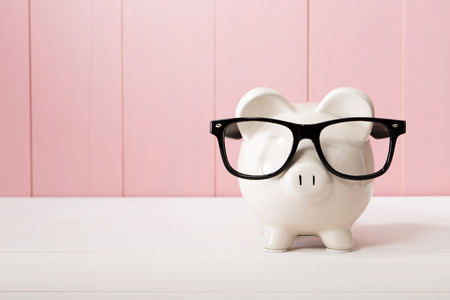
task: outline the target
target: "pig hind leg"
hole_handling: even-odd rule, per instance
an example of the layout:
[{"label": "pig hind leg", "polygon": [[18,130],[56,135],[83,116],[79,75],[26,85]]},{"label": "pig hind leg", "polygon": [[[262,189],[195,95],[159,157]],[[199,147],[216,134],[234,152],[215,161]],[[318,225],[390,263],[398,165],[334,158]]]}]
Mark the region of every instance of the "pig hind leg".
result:
[{"label": "pig hind leg", "polygon": [[352,233],[350,229],[336,229],[334,230],[330,230],[319,233],[319,235],[328,250],[336,252],[348,252],[352,250],[354,243]]}]

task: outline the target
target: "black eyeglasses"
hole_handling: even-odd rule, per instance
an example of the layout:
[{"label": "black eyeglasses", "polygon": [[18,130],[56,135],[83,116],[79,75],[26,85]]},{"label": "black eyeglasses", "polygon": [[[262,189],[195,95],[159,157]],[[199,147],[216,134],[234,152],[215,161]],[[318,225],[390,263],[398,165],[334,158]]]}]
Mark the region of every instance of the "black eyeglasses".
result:
[{"label": "black eyeglasses", "polygon": [[[386,172],[391,164],[397,138],[406,132],[406,122],[401,120],[359,117],[332,120],[314,124],[297,124],[277,119],[263,118],[237,118],[211,121],[210,132],[217,137],[221,155],[225,167],[232,175],[246,179],[267,179],[281,174],[290,164],[298,152],[310,153],[312,147],[307,147],[297,150],[299,143],[305,139],[311,140],[317,154],[324,166],[333,174],[344,179],[357,180],[366,180],[380,176]],[[372,147],[374,160],[367,162],[365,153],[370,153]]]}]

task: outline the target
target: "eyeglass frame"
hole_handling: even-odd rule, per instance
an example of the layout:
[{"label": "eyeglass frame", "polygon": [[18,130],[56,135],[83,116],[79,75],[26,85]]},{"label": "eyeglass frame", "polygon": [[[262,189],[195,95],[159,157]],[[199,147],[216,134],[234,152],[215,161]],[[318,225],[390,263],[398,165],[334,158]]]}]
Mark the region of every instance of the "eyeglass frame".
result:
[{"label": "eyeglass frame", "polygon": [[[277,176],[287,169],[296,154],[298,146],[301,140],[306,139],[311,140],[314,145],[317,155],[322,163],[333,175],[350,180],[369,180],[383,175],[389,168],[392,162],[394,152],[396,143],[398,137],[406,132],[406,121],[400,120],[380,118],[362,117],[341,118],[312,124],[299,124],[277,119],[258,117],[251,118],[247,117],[234,118],[217,120],[210,121],[210,133],[217,137],[219,146],[221,157],[227,171],[238,178],[256,180],[268,179]],[[320,135],[323,129],[330,125],[347,122],[354,122],[361,121],[384,124],[388,130],[389,135],[375,137],[372,129],[370,135],[377,139],[386,138],[390,138],[388,155],[383,167],[379,170],[373,173],[365,175],[349,175],[335,170],[327,161],[320,145]],[[273,123],[287,127],[291,131],[293,138],[292,148],[284,164],[276,171],[268,174],[260,175],[250,175],[239,172],[232,167],[228,160],[225,145],[225,133],[227,128],[234,123],[244,122],[255,121]],[[235,132],[236,136],[230,138],[238,139],[242,138],[239,132]],[[379,131],[378,134],[383,134]]]}]

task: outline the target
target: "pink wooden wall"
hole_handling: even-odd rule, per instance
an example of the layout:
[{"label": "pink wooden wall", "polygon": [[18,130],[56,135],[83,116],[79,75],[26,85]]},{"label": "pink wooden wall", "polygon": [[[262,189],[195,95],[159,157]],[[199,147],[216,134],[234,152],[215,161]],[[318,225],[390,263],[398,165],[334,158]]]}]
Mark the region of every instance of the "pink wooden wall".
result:
[{"label": "pink wooden wall", "polygon": [[375,181],[375,195],[450,195],[450,124],[447,118],[450,104],[447,90],[450,82],[450,0],[199,0],[0,0],[0,196],[239,196],[237,180],[225,171],[220,160],[214,138],[208,132],[209,120],[232,117],[238,100],[248,90],[257,86],[268,86],[276,89],[295,102],[318,101],[330,90],[342,86],[354,86],[367,92],[374,102],[377,116],[407,120],[407,134],[402,136],[390,172]]}]

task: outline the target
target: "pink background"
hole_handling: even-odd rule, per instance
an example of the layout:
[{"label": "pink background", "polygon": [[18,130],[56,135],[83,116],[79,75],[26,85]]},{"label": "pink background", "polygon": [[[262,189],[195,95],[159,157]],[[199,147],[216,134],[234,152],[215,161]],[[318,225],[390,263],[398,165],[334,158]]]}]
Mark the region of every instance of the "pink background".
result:
[{"label": "pink background", "polygon": [[406,119],[408,133],[401,137],[390,172],[375,181],[375,195],[450,195],[450,128],[448,119],[450,78],[450,0],[436,0],[177,0],[0,0],[0,196],[239,196],[237,180],[226,172],[219,157],[216,142],[208,130],[210,119],[233,117],[236,104],[245,92],[257,86],[267,86],[277,89],[293,102],[318,101],[329,91],[339,86],[352,86],[363,90],[373,99],[378,117]]}]

